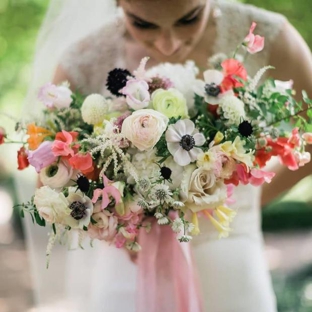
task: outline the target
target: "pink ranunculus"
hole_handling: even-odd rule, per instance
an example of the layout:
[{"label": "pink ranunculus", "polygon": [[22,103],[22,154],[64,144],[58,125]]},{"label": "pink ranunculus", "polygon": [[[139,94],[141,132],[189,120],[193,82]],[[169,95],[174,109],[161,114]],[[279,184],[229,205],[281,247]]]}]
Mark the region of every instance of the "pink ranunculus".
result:
[{"label": "pink ranunculus", "polygon": [[42,170],[41,169],[50,165],[55,162],[57,158],[52,151],[52,148],[53,142],[49,141],[43,141],[45,142],[41,143],[37,149],[33,151],[29,151],[28,154],[28,159],[29,163],[33,166],[38,173]]},{"label": "pink ranunculus", "polygon": [[264,182],[269,183],[270,183],[275,174],[274,172],[266,172],[262,170],[258,169],[252,169],[250,173],[250,177],[249,180],[250,184],[251,184],[255,186],[259,186],[263,184]]},{"label": "pink ranunculus", "polygon": [[113,214],[106,210],[102,211],[98,211],[96,212],[92,215],[92,219],[97,223],[91,224],[93,223],[90,223],[88,229],[88,233],[92,239],[96,239],[108,241],[113,241],[113,240],[117,233],[117,229],[118,221],[117,217],[113,215]]},{"label": "pink ranunculus", "polygon": [[49,83],[40,88],[38,96],[39,100],[43,102],[43,104],[49,108],[57,108],[59,109],[64,108],[68,108],[70,105],[72,101],[72,91],[66,86],[62,86],[64,85],[57,86],[51,83]]},{"label": "pink ranunculus", "polygon": [[63,132],[58,132],[56,135],[55,140],[53,143],[52,150],[55,156],[74,156],[75,152],[73,148],[72,144],[76,141],[78,134],[77,132],[68,132],[64,130],[61,131]]},{"label": "pink ranunculus", "polygon": [[149,87],[147,82],[143,80],[128,80],[126,85],[120,92],[125,95],[126,95],[126,100],[129,107],[135,110],[146,108],[148,106],[150,99]]},{"label": "pink ranunculus", "polygon": [[307,144],[312,144],[312,132],[308,133],[309,132],[305,133],[302,135],[302,137]]},{"label": "pink ranunculus", "polygon": [[256,27],[257,23],[253,22],[250,28],[249,33],[245,38],[243,44],[246,48],[249,53],[254,54],[263,50],[264,46],[264,37],[262,37],[258,35],[254,35],[253,32]]},{"label": "pink ranunculus", "polygon": [[120,233],[118,233],[115,238],[115,246],[118,248],[122,248],[125,244],[126,242],[126,238]]}]

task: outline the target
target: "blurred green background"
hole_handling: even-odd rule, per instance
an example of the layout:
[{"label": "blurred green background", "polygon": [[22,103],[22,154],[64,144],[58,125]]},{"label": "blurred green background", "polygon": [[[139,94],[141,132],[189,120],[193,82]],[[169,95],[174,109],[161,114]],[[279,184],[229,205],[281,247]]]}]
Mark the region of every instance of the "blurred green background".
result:
[{"label": "blurred green background", "polygon": [[[48,5],[48,0],[0,0],[0,110],[18,117],[20,108],[26,93],[27,85],[31,71],[31,66],[37,33]],[[312,178],[308,177],[288,194],[270,205],[263,210],[263,228],[265,232],[298,231],[308,230],[312,228],[312,196],[311,192]],[[303,294],[308,287],[312,288],[312,266],[308,265],[298,271],[287,275],[273,271],[274,284],[278,299],[279,311],[284,312],[305,312],[312,311],[312,307],[303,301]],[[312,49],[311,0],[245,0],[241,1],[284,14],[297,29]],[[4,177],[4,169],[0,164],[0,186],[8,183],[11,178]],[[8,119],[0,115],[0,125],[12,125]],[[295,199],[301,198],[299,202]]]}]

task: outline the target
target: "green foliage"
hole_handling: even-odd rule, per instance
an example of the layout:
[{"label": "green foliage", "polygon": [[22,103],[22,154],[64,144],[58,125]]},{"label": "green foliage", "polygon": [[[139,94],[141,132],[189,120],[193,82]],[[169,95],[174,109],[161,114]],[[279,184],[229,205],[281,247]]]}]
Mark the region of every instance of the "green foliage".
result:
[{"label": "green foliage", "polygon": [[17,113],[25,95],[26,90],[29,78],[30,66],[33,56],[36,36],[48,3],[48,0],[1,0],[0,3],[0,88],[0,109]]}]

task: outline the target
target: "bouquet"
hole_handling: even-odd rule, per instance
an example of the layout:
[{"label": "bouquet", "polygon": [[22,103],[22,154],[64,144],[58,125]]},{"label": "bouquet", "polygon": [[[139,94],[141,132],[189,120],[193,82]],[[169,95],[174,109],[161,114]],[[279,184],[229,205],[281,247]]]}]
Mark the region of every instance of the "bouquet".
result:
[{"label": "bouquet", "polygon": [[[140,250],[138,238],[140,230],[147,231],[157,224],[171,228],[180,242],[187,242],[200,233],[200,226],[205,222],[211,222],[219,233],[219,237],[227,237],[231,229],[230,224],[236,213],[231,207],[231,195],[235,186],[250,184],[257,186],[270,182],[276,173],[265,171],[265,165],[273,157],[278,157],[281,163],[293,171],[310,161],[310,154],[304,150],[306,145],[312,143],[311,109],[312,101],[303,93],[304,104],[294,101],[291,81],[283,82],[270,79],[262,81],[263,75],[271,66],[261,68],[253,78],[249,76],[239,55],[235,53],[231,58],[221,54],[210,58],[210,68],[203,73],[204,79],[197,79],[198,70],[191,60],[184,65],[162,64],[149,70],[145,69],[148,58],[144,58],[137,69],[132,73],[124,69],[117,68],[109,72],[106,85],[112,96],[105,96],[98,94],[84,96],[72,92],[66,83],[59,85],[47,84],[40,89],[38,98],[45,106],[41,117],[18,125],[19,131],[24,131],[25,139],[18,153],[18,170],[32,165],[38,173],[42,186],[37,188],[30,202],[19,205],[21,216],[27,211],[39,226],[51,225],[52,229],[48,245],[48,255],[57,240],[63,240],[71,231],[78,233],[80,245],[85,237],[101,240],[136,251]],[[239,47],[243,47],[247,55],[262,51],[265,38],[253,35],[254,22],[248,34]],[[11,142],[1,128],[0,143]],[[301,117],[305,111],[308,118]]]}]

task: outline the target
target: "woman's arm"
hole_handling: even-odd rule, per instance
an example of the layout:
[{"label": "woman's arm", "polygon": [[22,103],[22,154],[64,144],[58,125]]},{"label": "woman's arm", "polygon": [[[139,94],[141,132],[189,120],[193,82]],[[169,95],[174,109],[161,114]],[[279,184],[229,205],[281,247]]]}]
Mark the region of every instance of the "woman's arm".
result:
[{"label": "woman's arm", "polygon": [[61,65],[58,65],[57,69],[56,70],[53,78],[52,81],[53,84],[59,84],[65,81],[68,81],[70,85],[70,89],[74,92],[76,89],[76,88],[71,78],[68,74],[63,68]]},{"label": "woman's arm", "polygon": [[[274,79],[283,80],[288,80],[292,79],[294,82],[294,88],[296,91],[296,100],[301,102],[302,98],[301,91],[305,90],[311,98],[312,96],[312,56],[309,48],[303,39],[293,26],[287,22],[286,23],[272,47],[270,55],[269,64],[276,68],[269,73]],[[295,172],[289,170],[281,165],[274,168],[274,170],[277,174],[270,184],[263,185],[262,204],[266,204],[293,186],[306,176],[312,174],[312,161]],[[306,150],[312,153],[312,146],[308,146]]]}]

